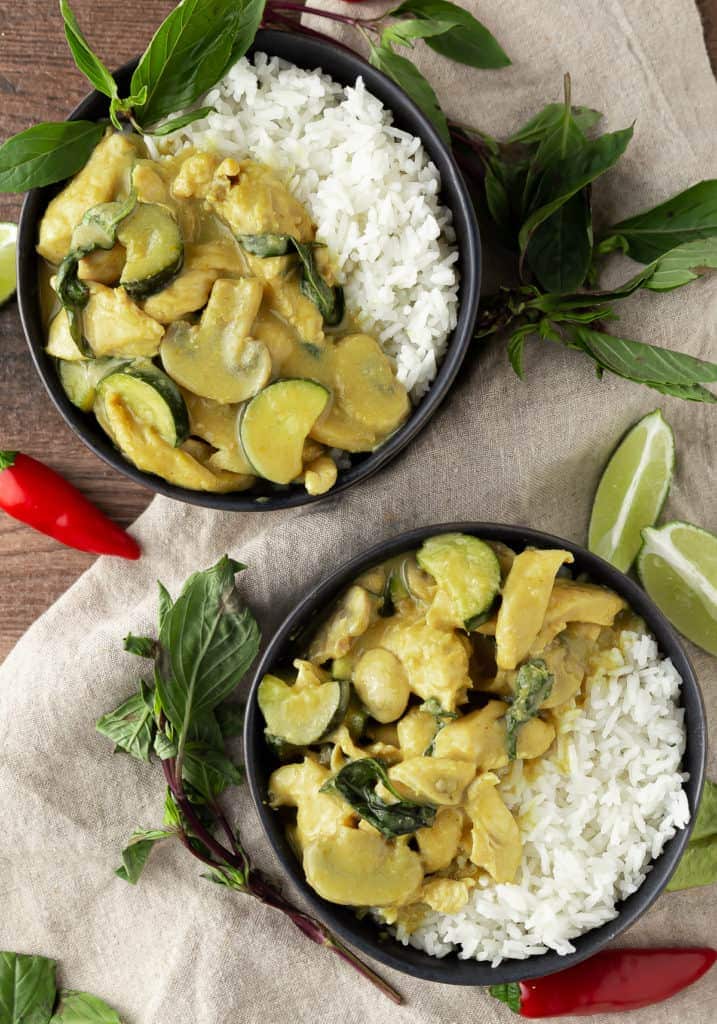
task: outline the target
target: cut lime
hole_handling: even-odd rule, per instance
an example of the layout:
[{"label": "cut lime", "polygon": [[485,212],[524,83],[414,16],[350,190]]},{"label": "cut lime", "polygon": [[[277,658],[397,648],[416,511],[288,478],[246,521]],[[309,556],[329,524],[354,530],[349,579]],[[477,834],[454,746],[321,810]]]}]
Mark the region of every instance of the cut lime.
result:
[{"label": "cut lime", "polygon": [[627,572],[642,546],[641,531],[655,523],[668,493],[674,466],[674,438],[671,428],[657,409],[637,422],[625,436],[610,458],[599,483],[594,501],[589,528],[588,543],[589,550],[599,555],[622,571]]},{"label": "cut lime", "polygon": [[0,224],[0,305],[4,304],[14,293],[16,289],[16,260],[17,224],[5,222]]},{"label": "cut lime", "polygon": [[643,534],[644,543],[638,557],[637,571],[644,588],[663,613],[683,635],[711,654],[717,654],[717,535],[688,523],[672,522],[658,529],[644,529]]}]

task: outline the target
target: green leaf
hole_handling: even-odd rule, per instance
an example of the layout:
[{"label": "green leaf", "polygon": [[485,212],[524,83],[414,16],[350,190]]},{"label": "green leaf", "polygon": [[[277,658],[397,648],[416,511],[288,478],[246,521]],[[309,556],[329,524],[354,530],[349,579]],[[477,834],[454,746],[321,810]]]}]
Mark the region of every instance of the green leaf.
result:
[{"label": "green leaf", "polygon": [[538,715],[541,703],[550,695],[555,677],[549,671],[545,662],[541,659],[532,659],[520,666],[514,682],[512,700],[505,717],[506,725],[506,744],[509,759],[514,761],[517,751],[518,731],[521,725]]},{"label": "green leaf", "polygon": [[226,739],[242,736],[245,713],[245,705],[235,702],[224,702],[215,709],[215,715],[222,737]]},{"label": "green leaf", "polygon": [[600,367],[627,379],[654,385],[679,385],[686,386],[717,381],[717,363],[710,363],[686,354],[632,340],[620,338],[577,324],[572,330],[572,337],[577,346],[592,356]]},{"label": "green leaf", "polygon": [[227,866],[222,866],[221,869],[212,869],[208,872],[201,875],[201,877],[216,884],[225,886],[235,891],[243,892],[246,891],[246,879],[244,874],[239,869]]},{"label": "green leaf", "polygon": [[690,842],[695,842],[713,836],[717,836],[717,783],[710,780],[705,780],[703,791],[697,811]]},{"label": "green leaf", "polygon": [[137,883],[146,864],[150,854],[156,843],[176,835],[176,829],[171,827],[160,829],[136,830],[130,838],[128,844],[122,852],[122,865],[115,870],[115,874],[123,880],[133,885]]},{"label": "green leaf", "polygon": [[[349,762],[334,776],[320,788],[322,792],[336,792],[351,805],[358,814],[388,838],[414,833],[418,828],[432,826],[437,810],[431,805],[418,803],[403,798],[393,786],[382,762],[368,757]],[[375,791],[379,781],[398,801],[391,804],[386,804]]]},{"label": "green leaf", "polygon": [[369,55],[370,63],[395,81],[433,123],[444,142],[450,145],[450,135],[447,121],[433,88],[411,61],[397,54],[385,47],[372,46]]},{"label": "green leaf", "polygon": [[[552,103],[545,107],[512,135],[508,138],[508,143],[517,143],[530,144],[539,143],[544,136],[556,128],[563,119],[566,105],[562,103]],[[570,109],[573,120],[580,130],[585,133],[597,124],[603,115],[598,111],[584,106],[572,106]]]},{"label": "green leaf", "polygon": [[631,126],[623,130],[603,135],[593,140],[583,139],[580,145],[571,146],[566,155],[555,158],[551,153],[539,174],[531,205],[532,210],[520,230],[519,241],[521,252],[525,252],[530,239],[538,227],[577,192],[584,188],[613,166],[625,151],[634,131]]},{"label": "green leaf", "polygon": [[176,741],[167,735],[164,731],[158,730],[154,738],[153,749],[156,754],[161,760],[165,760],[176,757],[178,751]]},{"label": "green leaf", "polygon": [[216,749],[207,747],[201,743],[187,742],[182,768],[182,777],[200,797],[207,801],[212,801],[229,787],[239,785],[243,782],[244,776],[243,769],[233,763],[225,753]]},{"label": "green leaf", "polygon": [[136,636],[130,632],[124,639],[123,643],[125,651],[140,657],[147,658],[154,658],[156,653],[156,642],[153,638],[149,637]]},{"label": "green leaf", "polygon": [[148,689],[142,683],[140,692],[127,700],[116,709],[100,718],[96,726],[97,731],[115,743],[115,750],[123,751],[140,760],[149,762],[155,726],[151,705],[147,701]]},{"label": "green leaf", "polygon": [[58,123],[40,123],[8,139],[0,148],[0,193],[20,192],[58,182],[70,177],[82,168],[104,133],[104,125],[86,121],[70,121]]},{"label": "green leaf", "polygon": [[384,30],[381,37],[381,46],[389,48],[394,44],[412,47],[414,39],[427,38],[446,33],[458,23],[455,21],[427,19],[412,19],[393,23]]},{"label": "green leaf", "polygon": [[642,286],[653,291],[668,291],[685,285],[697,279],[712,270],[717,270],[717,236],[685,243],[667,252],[646,267],[637,278],[643,277]]},{"label": "green leaf", "polygon": [[164,585],[158,581],[158,589],[159,593],[158,606],[158,621],[160,632],[162,628],[167,615],[173,606],[172,598]]},{"label": "green leaf", "polygon": [[670,384],[650,382],[643,382],[649,387],[662,394],[679,398],[683,400],[695,401],[710,404],[717,404],[717,396],[699,384],[689,385]]},{"label": "green leaf", "polygon": [[522,211],[522,199],[528,166],[528,161],[508,162],[492,156],[484,161],[485,171],[484,186],[489,212],[502,233],[502,240],[508,247],[515,247],[515,237],[518,233]]},{"label": "green leaf", "polygon": [[246,51],[253,40],[263,15],[264,0],[184,0],[168,16],[156,32],[132,76],[131,91],[136,94],[146,85],[147,91],[146,103],[135,108],[135,116],[141,126],[145,128],[188,107],[219,81]]},{"label": "green leaf", "polygon": [[[339,324],[343,318],[345,309],[343,289],[339,286],[330,286],[324,279],[319,271],[314,258],[312,244],[303,244],[291,236],[290,240],[294,247],[302,264],[302,277],[300,285],[301,292],[317,306],[326,324],[332,326]],[[264,236],[265,238],[282,236]]]},{"label": "green leaf", "polygon": [[0,952],[0,1023],[5,1024],[49,1024],[56,995],[56,961],[44,957],[7,952]]},{"label": "green leaf", "polygon": [[209,115],[215,108],[211,106],[205,106],[193,110],[164,122],[160,125],[153,127],[149,133],[153,136],[165,136]]},{"label": "green leaf", "polygon": [[253,615],[242,603],[234,585],[235,574],[245,567],[225,556],[213,568],[190,576],[177,602],[165,613],[160,634],[160,642],[169,664],[160,666],[157,686],[164,711],[180,737],[180,747],[187,736],[191,722],[204,712],[211,711],[235,689],[258,651],[260,633]]},{"label": "green leaf", "polygon": [[69,990],[60,990],[60,1003],[51,1019],[50,1024],[123,1024],[117,1012],[105,1002],[99,998],[88,993]]},{"label": "green leaf", "polygon": [[453,21],[455,26],[446,33],[426,39],[427,44],[438,53],[450,59],[476,68],[493,69],[509,66],[511,62],[495,38],[486,27],[465,9],[446,0],[406,0],[400,6],[389,13],[393,16],[413,15],[419,18],[432,19],[440,21]]},{"label": "green leaf", "polygon": [[515,373],[521,380],[525,379],[523,360],[524,345],[526,340],[535,330],[534,324],[527,324],[520,327],[512,334],[508,342],[507,349],[509,361]]},{"label": "green leaf", "polygon": [[183,826],[181,813],[173,797],[171,790],[167,787],[165,795],[165,800],[163,821],[166,826],[174,827],[178,829]]},{"label": "green leaf", "polygon": [[615,224],[608,231],[609,236],[618,235],[627,242],[629,255],[640,262],[647,263],[679,245],[699,239],[717,235],[717,179],[710,179],[694,185],[654,208]]},{"label": "green leaf", "polygon": [[587,190],[580,190],[538,226],[528,244],[525,255],[526,262],[542,288],[547,291],[568,292],[581,287],[588,273],[592,258],[592,218]]},{"label": "green leaf", "polygon": [[519,1015],[521,1008],[521,995],[519,983],[511,982],[513,983],[506,983],[496,984],[489,986],[489,991],[490,995],[504,1003],[515,1013]]},{"label": "green leaf", "polygon": [[674,874],[667,885],[667,891],[675,891],[705,886],[717,882],[717,835],[711,835],[697,841],[690,840]]},{"label": "green leaf", "polygon": [[66,0],[60,0],[60,10],[63,18],[66,38],[76,64],[79,69],[88,79],[95,88],[109,98],[117,97],[117,86],[110,72],[101,60],[94,54],[80,29],[75,16]]}]

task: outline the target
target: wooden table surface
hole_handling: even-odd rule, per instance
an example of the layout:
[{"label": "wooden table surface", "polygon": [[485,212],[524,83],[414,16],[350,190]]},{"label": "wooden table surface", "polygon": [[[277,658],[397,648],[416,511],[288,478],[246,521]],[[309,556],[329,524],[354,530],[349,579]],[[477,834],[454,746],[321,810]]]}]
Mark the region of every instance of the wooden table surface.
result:
[{"label": "wooden table surface", "polygon": [[[152,494],[104,465],[69,431],[52,405],[32,365],[22,333],[15,303],[11,301],[0,313],[0,449],[21,449],[44,460],[82,489],[99,506],[122,524],[129,524],[149,503]],[[64,40],[59,4],[50,0],[0,0],[0,140],[39,120],[61,120],[88,90],[86,81],[75,68]],[[67,549],[4,516],[0,516],[0,557],[3,571],[0,589],[0,661],[26,628],[92,563],[93,557]],[[95,50],[116,67],[141,51],[160,21],[175,4],[171,0],[74,0],[73,7]],[[717,0],[698,0],[713,66],[717,67]],[[20,198],[0,195],[0,221],[18,220]]]}]

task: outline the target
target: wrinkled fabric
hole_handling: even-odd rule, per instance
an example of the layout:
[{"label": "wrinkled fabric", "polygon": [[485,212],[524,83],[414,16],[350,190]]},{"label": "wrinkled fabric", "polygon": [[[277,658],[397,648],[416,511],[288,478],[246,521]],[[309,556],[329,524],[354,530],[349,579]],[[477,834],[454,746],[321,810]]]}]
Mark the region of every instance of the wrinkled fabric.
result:
[{"label": "wrinkled fabric", "polygon": [[[122,651],[122,636],[154,628],[158,577],[175,593],[188,574],[229,552],[249,566],[240,583],[267,637],[306,588],[370,544],[410,527],[462,518],[526,524],[584,543],[592,494],[609,453],[626,427],[655,407],[662,408],[676,431],[678,468],[663,520],[686,519],[717,531],[714,473],[717,425],[715,408],[680,402],[611,376],[599,382],[589,361],[577,353],[530,341],[526,353],[527,383],[519,383],[506,361],[504,340],[475,345],[447,402],[412,446],[372,481],[314,508],[283,513],[219,514],[157,498],[132,528],[145,552],[139,564],[100,559],[25,635],[0,670],[0,948],[41,953],[60,959],[63,984],[100,994],[118,1008],[127,1024],[260,1024],[280,1021],[391,1024],[494,1024],[514,1017],[481,990],[437,985],[382,970],[405,996],[406,1005],[397,1009],[335,958],[304,940],[284,917],[200,879],[200,865],[171,843],[156,848],[138,886],[130,887],[112,874],[131,829],[161,822],[163,795],[161,771],[116,754],[94,730],[94,721],[132,692],[142,664]],[[505,137],[546,102],[561,99],[563,72],[571,72],[574,102],[605,110],[608,130],[635,122],[635,137],[620,165],[598,181],[592,195],[598,225],[636,212],[717,171],[717,88],[705,52],[698,13],[691,0],[513,0],[466,0],[502,43],[514,65],[498,72],[460,68],[418,43],[413,53],[451,116]],[[616,331],[716,359],[717,280],[705,280],[668,295],[637,295],[624,304]],[[717,887],[665,895],[620,941],[625,944],[704,944],[714,940]],[[662,1005],[623,1016],[637,1024],[707,1024],[717,1017],[717,969],[697,986]],[[236,791],[230,803],[242,820],[246,843],[258,865],[279,874],[245,791]],[[712,723],[717,720],[717,661],[692,648]],[[485,251],[486,280],[495,282],[497,257]],[[384,5],[366,4],[351,10],[371,15]],[[322,24],[355,46],[353,33]]]}]

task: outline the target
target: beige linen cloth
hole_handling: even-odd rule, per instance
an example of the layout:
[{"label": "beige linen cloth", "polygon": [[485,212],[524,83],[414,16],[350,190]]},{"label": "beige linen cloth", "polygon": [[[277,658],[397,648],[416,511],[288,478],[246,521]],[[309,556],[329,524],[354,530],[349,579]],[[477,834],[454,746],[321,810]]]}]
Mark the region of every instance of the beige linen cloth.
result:
[{"label": "beige linen cloth", "polygon": [[[481,1024],[511,1020],[511,1012],[480,990],[431,984],[384,971],[404,995],[407,1005],[397,1009],[333,956],[308,943],[282,916],[199,879],[200,865],[171,844],[155,850],[139,886],[131,887],[113,876],[121,847],[135,826],[151,826],[162,819],[162,772],[117,755],[93,729],[96,719],[132,692],[141,667],[120,649],[123,635],[154,626],[157,577],[175,591],[192,570],[209,566],[226,550],[250,565],[240,584],[268,636],[305,588],[369,544],[413,526],[461,518],[528,524],[584,543],[592,495],[601,469],[621,433],[639,417],[659,405],[675,428],[679,460],[666,514],[717,530],[714,465],[717,448],[717,413],[713,407],[678,402],[611,376],[599,383],[587,358],[550,345],[529,344],[526,383],[520,383],[507,364],[503,342],[496,340],[473,349],[448,400],[420,438],[384,472],[363,486],[309,510],[243,515],[217,514],[157,498],[133,528],[145,551],[138,565],[101,559],[30,629],[0,670],[0,948],[47,954],[60,960],[64,983],[102,995],[118,1008],[127,1024],[252,1024],[336,1022]],[[417,45],[416,58],[434,85],[449,115],[505,136],[546,102],[560,98],[563,71],[572,73],[574,101],[607,111],[606,128],[615,129],[636,121],[634,140],[621,163],[594,188],[595,215],[602,221],[632,214],[717,171],[717,89],[705,52],[698,15],[691,0],[486,0],[470,3],[512,56],[513,67],[495,72],[460,68]],[[642,294],[628,301],[616,331],[716,359],[717,279],[662,296]],[[622,941],[632,944],[705,944],[716,939],[717,887],[665,895]],[[717,969],[694,988],[665,1004],[628,1015],[637,1024],[711,1024],[717,1015]],[[251,854],[265,869],[276,869],[245,791],[233,798]],[[717,720],[717,662],[692,649],[713,725]],[[485,252],[486,278],[494,277],[491,252]],[[351,10],[371,13],[382,8],[375,3]]]}]

